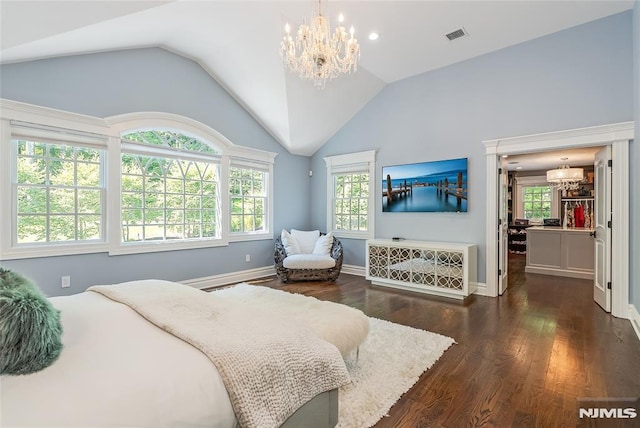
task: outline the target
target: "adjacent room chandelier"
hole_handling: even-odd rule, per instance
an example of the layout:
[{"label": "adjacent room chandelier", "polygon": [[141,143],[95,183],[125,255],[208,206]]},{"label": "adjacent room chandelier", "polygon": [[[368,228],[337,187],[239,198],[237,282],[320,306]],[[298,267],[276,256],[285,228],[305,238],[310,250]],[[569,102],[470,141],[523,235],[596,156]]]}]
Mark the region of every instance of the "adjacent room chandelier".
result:
[{"label": "adjacent room chandelier", "polygon": [[359,45],[354,36],[355,31],[352,25],[349,35],[342,25],[344,18],[340,13],[338,26],[332,34],[329,22],[326,17],[320,0],[314,10],[315,15],[310,19],[309,24],[303,23],[298,29],[294,40],[290,33],[290,27],[288,22],[285,27],[285,33],[281,45],[281,55],[286,68],[299,74],[302,79],[312,80],[315,87],[321,89],[325,87],[327,81],[332,79],[343,73],[349,73],[357,71],[357,62],[359,58]]},{"label": "adjacent room chandelier", "polygon": [[576,190],[584,179],[584,175],[583,168],[571,168],[565,161],[569,158],[564,157],[560,159],[565,163],[556,169],[547,171],[547,180],[551,185],[559,190],[562,190],[565,196],[568,190]]}]

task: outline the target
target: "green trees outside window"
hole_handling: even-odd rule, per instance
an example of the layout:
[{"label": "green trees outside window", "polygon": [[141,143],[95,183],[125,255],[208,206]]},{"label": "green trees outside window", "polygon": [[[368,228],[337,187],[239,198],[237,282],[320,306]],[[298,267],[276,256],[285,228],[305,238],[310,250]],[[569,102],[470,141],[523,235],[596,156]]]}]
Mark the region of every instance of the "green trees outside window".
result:
[{"label": "green trees outside window", "polygon": [[267,172],[251,168],[235,167],[231,166],[230,171],[229,191],[230,193],[230,229],[232,233],[265,231],[267,219]]},{"label": "green trees outside window", "polygon": [[[188,122],[185,131],[173,131],[180,128],[173,122],[150,129],[141,120],[141,127],[121,134],[119,147],[113,137],[89,131],[59,129],[53,126],[16,126],[9,141],[11,164],[8,168],[11,188],[3,197],[8,209],[5,227],[10,230],[11,242],[6,248],[8,254],[35,256],[107,251],[120,254],[225,245],[230,235],[236,240],[265,238],[269,236],[271,173],[274,154],[231,145],[212,132],[202,134],[210,136],[206,139],[189,135],[203,128]],[[223,188],[229,195],[220,195]],[[119,208],[107,208],[111,203]]]},{"label": "green trees outside window", "polygon": [[60,144],[31,140],[12,140],[16,150],[16,176],[15,184],[17,224],[16,231],[16,243],[21,244],[54,243],[103,240],[105,187],[104,182],[104,150],[67,144]]},{"label": "green trees outside window", "polygon": [[169,131],[154,130],[134,132],[123,136],[123,140],[144,145],[162,146],[164,150],[158,150],[158,156],[151,156],[134,153],[136,147],[124,149],[121,160],[121,214],[122,232],[121,241],[125,243],[162,240],[183,240],[213,238],[219,237],[219,181],[219,164],[215,159],[203,160],[189,159],[188,152],[215,154],[214,150],[204,142],[182,134]]},{"label": "green trees outside window", "polygon": [[340,174],[334,176],[334,194],[335,230],[361,231],[368,231],[369,173],[354,173],[352,174]]},{"label": "green trees outside window", "polygon": [[523,200],[524,218],[530,219],[531,218],[547,218],[551,217],[552,203],[552,191],[550,186],[527,186],[523,188]]}]

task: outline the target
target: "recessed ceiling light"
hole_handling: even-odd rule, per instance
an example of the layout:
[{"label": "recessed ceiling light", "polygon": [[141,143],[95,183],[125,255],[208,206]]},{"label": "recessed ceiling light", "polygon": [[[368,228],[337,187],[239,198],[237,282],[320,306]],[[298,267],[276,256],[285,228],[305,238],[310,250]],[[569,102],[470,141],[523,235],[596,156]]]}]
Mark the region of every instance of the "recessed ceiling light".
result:
[{"label": "recessed ceiling light", "polygon": [[371,32],[368,37],[370,41],[371,40],[377,40],[379,38],[379,34],[375,32]]}]

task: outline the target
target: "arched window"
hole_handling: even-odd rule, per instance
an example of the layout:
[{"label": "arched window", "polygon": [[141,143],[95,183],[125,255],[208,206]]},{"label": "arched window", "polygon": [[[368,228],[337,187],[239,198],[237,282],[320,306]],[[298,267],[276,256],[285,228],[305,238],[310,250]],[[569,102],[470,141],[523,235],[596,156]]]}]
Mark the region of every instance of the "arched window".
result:
[{"label": "arched window", "polygon": [[121,136],[121,184],[120,197],[122,234],[121,243],[131,243],[155,241],[217,239],[221,238],[220,221],[220,157],[212,147],[200,139],[170,130],[153,129],[129,132]]},{"label": "arched window", "polygon": [[9,155],[0,158],[0,205],[7,208],[0,211],[0,260],[102,252],[122,254],[187,249],[226,245],[232,241],[271,239],[273,224],[273,165],[276,154],[233,144],[218,132],[195,120],[168,113],[131,113],[103,119],[0,99],[2,105],[0,151]]},{"label": "arched window", "polygon": [[119,131],[120,141],[118,158],[112,153],[110,159],[117,167],[111,165],[110,174],[119,178],[119,183],[112,182],[112,187],[119,187],[119,205],[118,220],[110,230],[110,253],[118,254],[225,245],[231,241],[272,238],[272,173],[275,154],[234,145],[217,132],[198,122],[179,116],[161,113],[134,113],[106,119]]}]

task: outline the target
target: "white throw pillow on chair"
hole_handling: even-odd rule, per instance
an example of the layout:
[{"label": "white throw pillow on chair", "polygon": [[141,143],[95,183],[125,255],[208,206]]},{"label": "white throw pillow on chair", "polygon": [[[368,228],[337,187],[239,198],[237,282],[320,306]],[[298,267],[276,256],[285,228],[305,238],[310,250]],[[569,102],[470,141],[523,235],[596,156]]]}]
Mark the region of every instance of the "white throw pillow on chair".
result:
[{"label": "white throw pillow on chair", "polygon": [[281,233],[281,240],[285,250],[287,256],[291,255],[300,254],[301,252],[300,247],[295,237],[293,236],[287,231],[283,229]]},{"label": "white throw pillow on chair", "polygon": [[314,250],[317,241],[320,235],[319,230],[309,231],[302,231],[294,229],[291,229],[291,234],[297,242],[300,250],[300,253],[305,254],[312,254]]},{"label": "white throw pillow on chair", "polygon": [[328,233],[319,237],[316,242],[313,250],[312,254],[317,255],[329,255],[331,251],[333,244],[333,237],[332,232],[328,232]]}]

